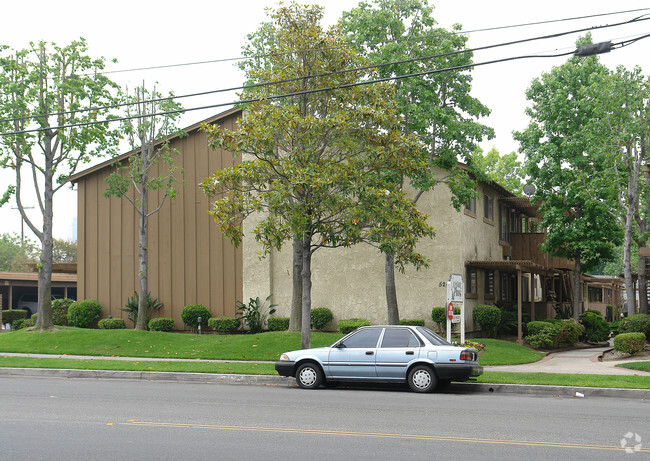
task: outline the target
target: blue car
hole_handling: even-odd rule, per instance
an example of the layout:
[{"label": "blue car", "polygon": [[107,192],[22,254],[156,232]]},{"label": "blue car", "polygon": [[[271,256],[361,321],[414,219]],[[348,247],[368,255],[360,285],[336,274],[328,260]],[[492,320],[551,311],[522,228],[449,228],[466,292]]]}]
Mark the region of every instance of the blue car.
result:
[{"label": "blue car", "polygon": [[285,352],[275,364],[276,371],[282,376],[295,377],[299,387],[309,389],[338,382],[364,382],[407,383],[414,392],[429,392],[446,385],[453,381],[466,381],[482,374],[483,369],[478,363],[478,353],[476,349],[453,346],[428,328],[417,326],[386,325],[362,327],[352,332],[329,347],[325,347]]}]

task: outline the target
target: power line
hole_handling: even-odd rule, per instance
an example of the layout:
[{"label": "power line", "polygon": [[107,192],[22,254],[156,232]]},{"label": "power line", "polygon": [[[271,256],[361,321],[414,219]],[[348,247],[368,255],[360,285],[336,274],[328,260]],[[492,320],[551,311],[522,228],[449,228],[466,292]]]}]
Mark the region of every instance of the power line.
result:
[{"label": "power line", "polygon": [[[185,109],[161,112],[154,115],[167,115],[234,105],[239,104],[248,104],[258,102],[275,100],[303,95],[348,88],[424,76],[444,72],[461,70],[493,64],[525,59],[538,58],[551,58],[567,56],[576,54],[576,50],[572,51],[554,54],[534,55],[524,55],[498,59],[483,62],[426,71],[414,73],[340,85],[333,87],[317,88],[282,94],[225,103],[214,104]],[[128,120],[141,119],[152,115],[142,115],[140,116],[120,117],[101,121],[85,122],[65,125],[2,133],[0,136],[6,136],[61,129],[95,125]],[[624,47],[643,39],[650,37],[650,33],[636,38],[612,44],[612,50]]]},{"label": "power line", "polygon": [[233,87],[162,98],[154,98],[147,100],[80,109],[76,111],[55,112],[45,115],[41,114],[14,118],[0,119],[0,122],[10,122],[41,118],[48,116],[63,116],[88,112],[131,106],[137,104],[150,103],[182,99],[192,97],[205,96],[211,94],[230,92],[240,90],[245,90],[306,80],[334,76],[352,72],[356,72],[409,63],[423,61],[469,53],[534,41],[546,40],[572,34],[588,31],[621,26],[650,20],[650,17],[639,16],[630,20],[612,24],[588,27],[545,35],[494,44],[468,49],[458,50],[439,54],[382,63],[325,73],[307,76]]}]

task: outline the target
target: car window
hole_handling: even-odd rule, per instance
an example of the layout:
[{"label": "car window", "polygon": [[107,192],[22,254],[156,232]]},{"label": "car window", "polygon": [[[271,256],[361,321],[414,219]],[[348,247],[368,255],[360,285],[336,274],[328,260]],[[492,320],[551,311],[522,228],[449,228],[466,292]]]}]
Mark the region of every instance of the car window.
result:
[{"label": "car window", "polygon": [[427,328],[423,327],[417,327],[417,331],[421,334],[430,342],[434,345],[446,345],[450,344],[444,339],[440,336]]},{"label": "car window", "polygon": [[383,348],[395,348],[416,347],[420,346],[419,342],[411,332],[407,329],[388,328],[385,332],[381,346]]},{"label": "car window", "polygon": [[338,345],[348,348],[372,348],[376,347],[382,329],[365,329],[359,331],[345,340]]}]

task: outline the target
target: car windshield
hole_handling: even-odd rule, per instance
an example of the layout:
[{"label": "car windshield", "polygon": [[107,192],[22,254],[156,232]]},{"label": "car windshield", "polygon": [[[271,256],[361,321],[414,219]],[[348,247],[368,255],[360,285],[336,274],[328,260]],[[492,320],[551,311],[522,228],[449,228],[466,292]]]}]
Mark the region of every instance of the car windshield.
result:
[{"label": "car windshield", "polygon": [[434,345],[449,345],[450,343],[440,336],[429,329],[424,327],[417,327],[417,331],[421,334],[430,342]]}]

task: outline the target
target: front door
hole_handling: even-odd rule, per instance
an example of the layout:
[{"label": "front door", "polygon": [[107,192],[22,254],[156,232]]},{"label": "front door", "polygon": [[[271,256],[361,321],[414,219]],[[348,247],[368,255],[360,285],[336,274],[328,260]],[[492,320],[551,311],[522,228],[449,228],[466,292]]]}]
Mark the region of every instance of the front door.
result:
[{"label": "front door", "polygon": [[383,328],[369,328],[361,330],[347,338],[336,346],[330,349],[328,364],[329,376],[334,378],[359,379],[363,380],[376,377],[375,366],[375,361],[377,350],[377,344]]}]

